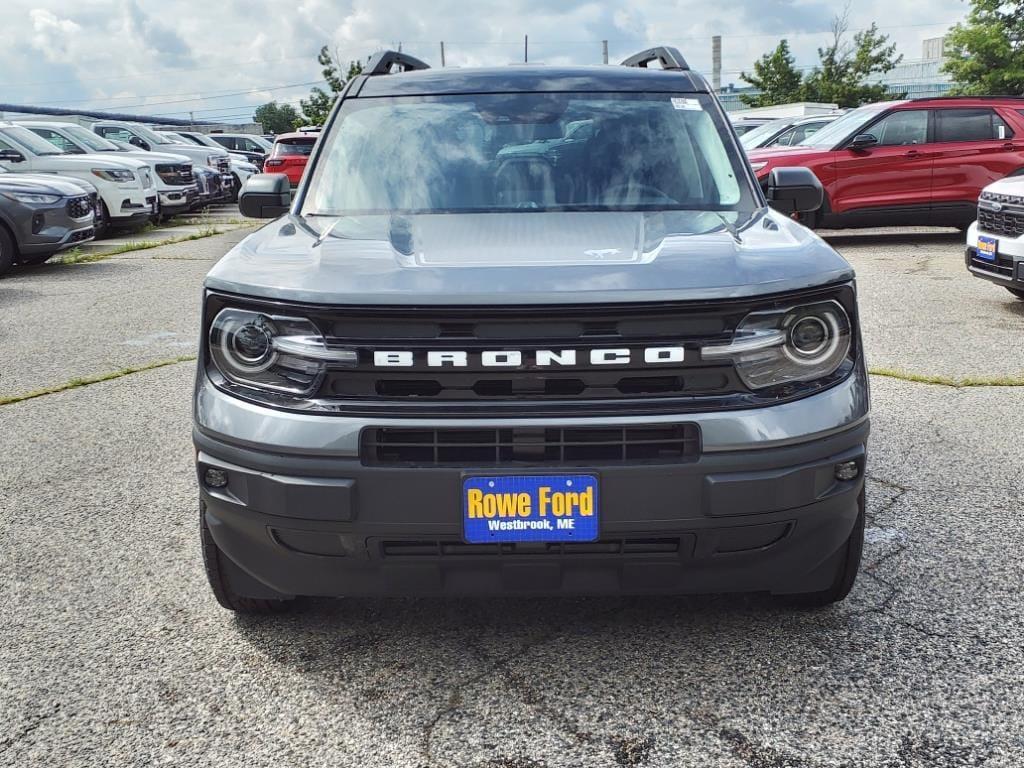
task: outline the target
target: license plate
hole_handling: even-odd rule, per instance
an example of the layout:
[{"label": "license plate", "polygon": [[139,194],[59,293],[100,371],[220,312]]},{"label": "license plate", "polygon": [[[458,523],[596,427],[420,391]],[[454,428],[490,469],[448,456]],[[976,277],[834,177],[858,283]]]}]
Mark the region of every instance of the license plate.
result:
[{"label": "license plate", "polygon": [[995,261],[997,256],[998,248],[998,239],[984,236],[978,236],[977,254],[980,259],[991,261]]},{"label": "license plate", "polygon": [[465,540],[470,543],[595,541],[599,533],[599,489],[597,477],[593,475],[547,475],[505,476],[471,476],[463,479],[463,524]]}]

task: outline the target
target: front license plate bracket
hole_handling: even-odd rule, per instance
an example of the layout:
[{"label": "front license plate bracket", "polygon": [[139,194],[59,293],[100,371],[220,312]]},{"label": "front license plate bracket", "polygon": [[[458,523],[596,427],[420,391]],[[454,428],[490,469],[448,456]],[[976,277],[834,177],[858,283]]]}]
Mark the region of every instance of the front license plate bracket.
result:
[{"label": "front license plate bracket", "polygon": [[469,543],[536,542],[595,542],[599,535],[600,499],[598,477],[593,474],[559,475],[506,475],[464,476],[462,491],[462,520],[464,540]]}]

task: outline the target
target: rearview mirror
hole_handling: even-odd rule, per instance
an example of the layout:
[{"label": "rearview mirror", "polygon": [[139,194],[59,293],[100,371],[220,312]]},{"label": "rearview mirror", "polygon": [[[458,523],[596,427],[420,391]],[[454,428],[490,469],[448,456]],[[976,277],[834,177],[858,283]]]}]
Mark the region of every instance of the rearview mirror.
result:
[{"label": "rearview mirror", "polygon": [[856,135],[850,143],[849,148],[856,150],[862,150],[878,145],[878,139],[872,134],[865,133]]},{"label": "rearview mirror", "polygon": [[150,145],[144,140],[137,136],[133,136],[129,139],[129,143],[146,151],[150,151]]},{"label": "rearview mirror", "polygon": [[242,215],[250,218],[271,219],[285,214],[289,210],[291,199],[290,179],[284,174],[274,173],[265,173],[251,176],[242,187],[238,200],[239,209]]},{"label": "rearview mirror", "polygon": [[769,175],[766,195],[769,206],[785,214],[808,213],[818,210],[823,203],[824,193],[821,183],[810,169],[802,167],[780,167],[772,170]]},{"label": "rearview mirror", "polygon": [[25,161],[24,155],[16,150],[12,149],[4,149],[0,151],[0,162],[20,163]]}]

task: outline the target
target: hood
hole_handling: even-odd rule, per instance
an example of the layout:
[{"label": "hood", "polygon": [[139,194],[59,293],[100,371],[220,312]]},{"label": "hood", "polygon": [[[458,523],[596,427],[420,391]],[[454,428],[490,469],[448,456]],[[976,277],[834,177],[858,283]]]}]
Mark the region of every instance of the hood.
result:
[{"label": "hood", "polygon": [[95,191],[95,187],[87,182],[49,174],[0,173],[0,191],[18,191],[57,194],[67,196],[79,196]]},{"label": "hood", "polygon": [[126,169],[136,171],[147,164],[130,158],[114,159],[98,154],[78,154],[76,155],[49,155],[37,158],[42,163],[51,168],[58,170],[80,171],[87,172],[94,168],[117,170],[122,170]]},{"label": "hood", "polygon": [[207,158],[212,155],[220,157],[228,157],[227,151],[198,145],[172,144],[161,144],[154,147],[153,152],[164,154],[180,155],[189,158],[194,162],[198,162],[202,164],[207,164]]},{"label": "hood", "polygon": [[986,186],[982,191],[992,193],[1019,196],[1024,196],[1024,176],[1011,176],[996,181]]},{"label": "hood", "polygon": [[296,216],[282,217],[246,238],[224,257],[207,276],[207,288],[239,294],[311,303],[369,305],[465,305],[675,301],[754,296],[807,288],[852,279],[854,270],[818,236],[784,216],[764,209],[730,232],[717,214],[704,212],[624,213],[552,213],[441,214],[410,216],[317,217],[313,223],[327,231],[319,234]]},{"label": "hood", "polygon": [[793,146],[791,147],[773,147],[748,150],[747,155],[751,162],[760,161],[764,161],[783,160],[787,158],[801,158],[825,154],[832,152],[832,150],[827,148],[800,146]]},{"label": "hood", "polygon": [[181,154],[175,154],[159,152],[149,152],[139,149],[140,150],[113,152],[109,153],[109,157],[117,159],[129,158],[140,161],[145,164],[150,165],[167,163],[168,164],[178,164],[193,163],[192,158],[186,156]]}]

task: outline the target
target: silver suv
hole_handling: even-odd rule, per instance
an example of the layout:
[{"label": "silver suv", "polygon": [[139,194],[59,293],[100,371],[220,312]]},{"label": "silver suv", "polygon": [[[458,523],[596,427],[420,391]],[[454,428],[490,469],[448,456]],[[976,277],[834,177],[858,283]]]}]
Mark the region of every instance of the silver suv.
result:
[{"label": "silver suv", "polygon": [[767,591],[812,606],[843,599],[855,580],[863,543],[868,397],[853,271],[829,246],[790,217],[821,205],[822,188],[807,169],[776,168],[763,195],[713,92],[673,48],[658,48],[633,56],[621,66],[434,70],[401,53],[381,53],[346,87],[322,135],[293,201],[286,176],[265,173],[249,180],[240,197],[243,214],[276,219],[233,248],[207,275],[194,413],[203,551],[211,587],[222,606],[238,611],[280,611],[297,596],[652,593]]}]

